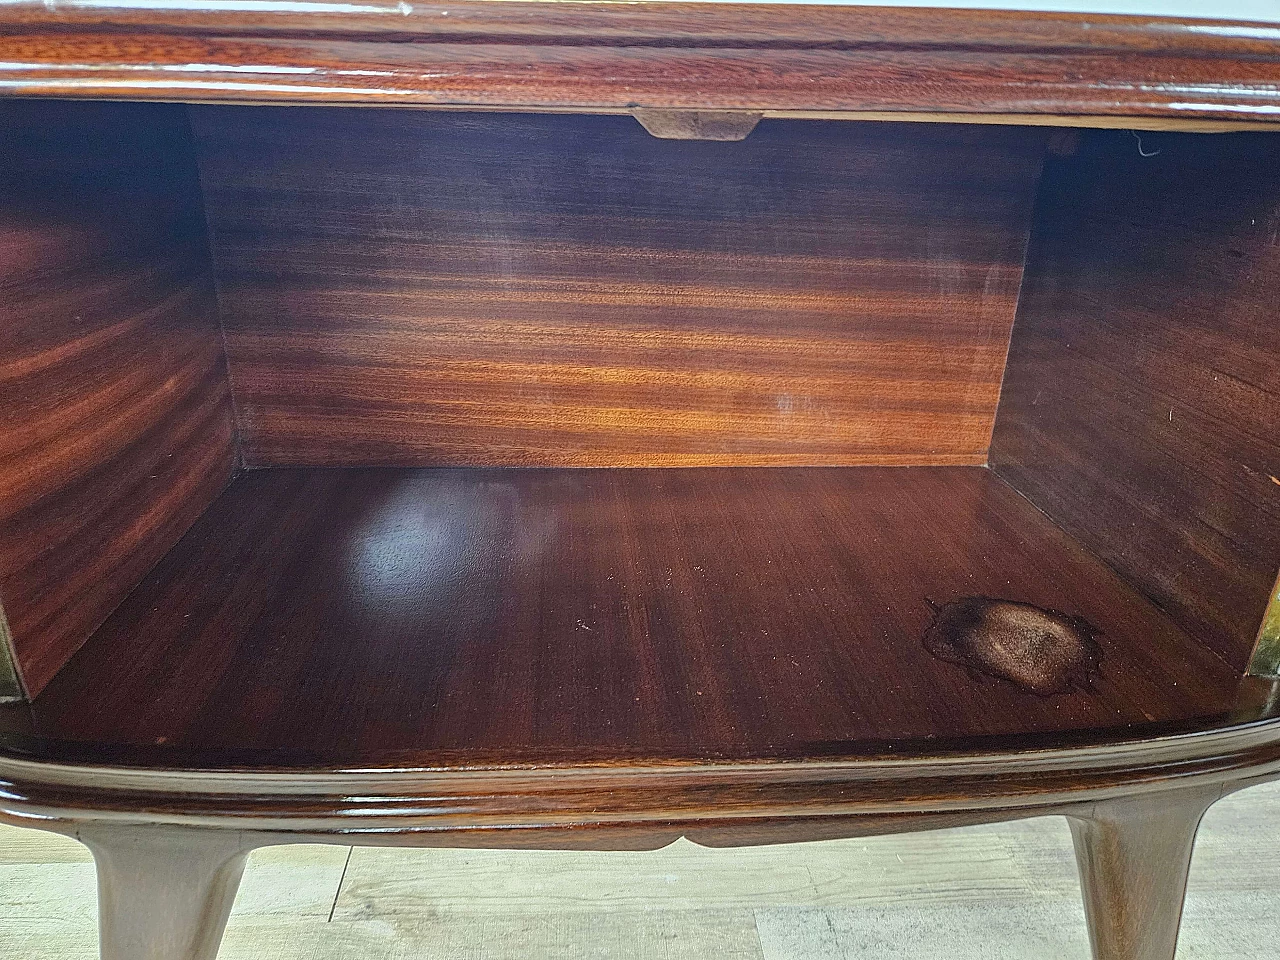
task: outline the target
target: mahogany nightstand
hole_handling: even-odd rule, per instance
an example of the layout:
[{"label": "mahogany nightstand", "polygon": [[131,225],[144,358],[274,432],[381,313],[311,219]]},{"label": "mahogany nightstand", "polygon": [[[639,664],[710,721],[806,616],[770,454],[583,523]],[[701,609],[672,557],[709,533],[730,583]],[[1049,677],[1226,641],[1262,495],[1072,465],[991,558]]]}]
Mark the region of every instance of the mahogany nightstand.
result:
[{"label": "mahogany nightstand", "polygon": [[211,960],[250,849],[287,842],[608,849],[654,849],[681,837],[716,846],[822,839],[1060,814],[1071,820],[1097,959],[1172,960],[1194,833],[1203,811],[1225,793],[1279,775],[1280,492],[1280,24],[1153,17],[772,4],[202,0],[17,1],[0,6],[0,210],[0,676],[0,819],[77,836],[98,859],[102,953],[109,960]]}]

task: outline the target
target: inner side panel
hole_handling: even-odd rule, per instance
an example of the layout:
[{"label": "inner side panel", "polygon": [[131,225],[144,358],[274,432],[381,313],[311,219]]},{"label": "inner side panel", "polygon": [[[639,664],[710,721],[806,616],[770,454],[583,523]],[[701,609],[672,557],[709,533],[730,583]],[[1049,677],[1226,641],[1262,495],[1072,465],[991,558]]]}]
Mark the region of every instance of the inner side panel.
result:
[{"label": "inner side panel", "polygon": [[230,399],[189,128],[183,108],[170,105],[0,100],[0,591],[18,669],[33,697],[155,564],[227,484],[235,459]]},{"label": "inner side panel", "polygon": [[991,457],[995,470],[1134,584],[1147,597],[1239,670],[1246,667],[1280,563],[1280,138],[1273,135],[1135,135],[1117,131],[1085,135],[1077,155],[1051,159],[1046,169]]},{"label": "inner side panel", "polygon": [[1014,311],[1044,132],[1017,128],[767,121],[741,143],[673,142],[651,138],[632,118],[438,113],[360,109],[192,107],[245,462],[249,465],[480,465],[984,464]]}]

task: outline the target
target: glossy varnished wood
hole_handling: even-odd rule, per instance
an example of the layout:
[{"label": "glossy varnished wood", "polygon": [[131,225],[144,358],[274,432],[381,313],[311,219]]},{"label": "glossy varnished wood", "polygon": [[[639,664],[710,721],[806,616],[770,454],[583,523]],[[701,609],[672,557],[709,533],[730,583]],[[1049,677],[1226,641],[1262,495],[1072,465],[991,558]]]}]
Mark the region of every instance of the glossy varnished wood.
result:
[{"label": "glossy varnished wood", "polygon": [[1070,816],[1094,960],[1174,960],[1195,835],[1206,809],[1219,798],[1222,789],[1211,785],[1187,790],[1171,790],[1138,797],[1095,804],[1085,815]]},{"label": "glossy varnished wood", "polygon": [[1254,135],[1208,139],[1099,133],[1086,136],[1077,155],[1048,160],[991,454],[994,469],[1239,671],[1247,664],[1280,563],[1280,327],[1276,306],[1280,299],[1280,140]]},{"label": "glossy varnished wood", "polygon": [[[1247,606],[1228,569],[1256,559],[1237,508],[1253,508],[1270,538],[1275,502],[1199,490],[1202,477],[1233,491],[1231,467],[1270,468],[1238,453],[1275,404],[1271,385],[1214,421],[1212,386],[1154,388],[1146,364],[1194,381],[1195,368],[1152,350],[1113,379],[1193,411],[1194,435],[1162,440],[1174,464],[1142,459],[1152,435],[1086,366],[1080,413],[1140,450],[1104,449],[1101,459],[1148,508],[1135,519],[1096,491],[1105,521],[1078,543],[990,471],[973,468],[607,471],[286,470],[241,476],[31,704],[0,716],[0,818],[68,832],[92,844],[99,866],[104,957],[211,960],[247,849],[284,840],[645,849],[684,835],[713,845],[813,839],[1059,813],[1072,817],[1098,960],[1169,960],[1197,816],[1222,791],[1280,774],[1275,685],[1238,681],[1237,638],[1214,632]],[[259,442],[257,462],[724,463],[981,460],[1013,293],[1037,139],[1027,132],[775,132],[770,120],[741,144],[656,144],[616,120],[525,120],[505,142],[481,119],[311,120],[260,113],[285,132],[214,137],[207,151],[227,323],[249,378],[241,418]],[[640,112],[660,135],[737,137],[757,112],[1146,118],[1143,122],[1271,117],[1279,106],[1275,30],[1229,24],[855,10],[508,4],[421,8],[373,4],[283,12],[14,4],[0,16],[0,87],[44,94],[378,102]],[[1172,343],[1212,358],[1265,320],[1276,243],[1242,231],[1250,201],[1151,202],[1199,177],[1273,200],[1268,171],[1220,157],[1165,179],[1102,163],[1081,193],[1110,260],[1065,253],[1089,275],[1142,274],[1150,313],[1174,316]],[[53,529],[97,563],[85,591],[126,584],[108,548],[182,526],[144,516],[122,528],[95,512],[119,491],[95,486],[86,508],[52,496]],[[1162,594],[1105,549],[1145,522],[1181,527],[1219,569],[1205,578],[1177,551],[1153,576],[1193,577]],[[166,221],[95,173],[85,179],[127,223]],[[1021,448],[1045,445],[1068,473],[1083,459],[1049,429]],[[1188,308],[1178,300],[1224,328],[1231,339],[1186,335]],[[1141,324],[1088,357],[1104,364],[1141,341]],[[1239,363],[1215,365],[1238,392],[1257,387]],[[1057,386],[1077,373],[1058,361],[1030,374]],[[137,482],[121,510],[168,499]],[[1072,514],[1005,472],[1069,528]],[[1116,222],[1111,208],[1151,218],[1147,233]],[[1191,250],[1223,239],[1241,263]],[[178,445],[175,462],[230,464]],[[84,170],[113,154],[89,136]],[[1089,336],[1048,335],[1063,355]],[[129,405],[114,393],[93,402],[113,414]],[[1096,287],[1066,309],[1088,316]],[[92,305],[131,303],[109,288]],[[1264,332],[1257,361],[1276,353]]]},{"label": "glossy varnished wood", "polygon": [[[30,707],[30,728],[10,741],[10,748],[54,753],[80,741],[101,755],[209,765],[445,764],[862,756],[882,750],[970,749],[985,737],[1089,732],[1112,737],[1156,724],[1205,724],[1231,707],[1238,676],[1195,644],[987,470],[977,468],[723,470],[272,470],[242,475]],[[1083,617],[1097,632],[1101,663],[1089,683],[1049,696],[990,675],[980,658],[963,665],[935,658],[922,641],[941,603],[973,594],[998,597]]]},{"label": "glossy varnished wood", "polygon": [[623,45],[792,47],[950,49],[1020,49],[1170,54],[1223,57],[1266,57],[1280,38],[1280,24],[1176,17],[889,6],[781,3],[633,2],[621,10],[613,3],[585,0],[570,7],[540,0],[509,0],[501,6],[482,0],[404,5],[397,0],[368,0],[356,5],[337,0],[314,0],[302,9],[283,5],[250,7],[212,2],[138,3],[122,0],[110,4],[72,0],[54,5],[18,0],[5,8],[6,26],[15,34],[47,30],[144,33],[151,30],[209,35],[237,33],[381,36],[401,40],[432,38],[549,44],[599,42]]},{"label": "glossy varnished wood", "polygon": [[270,101],[368,102],[542,109],[629,110],[635,107],[772,110],[953,112],[983,115],[1145,116],[1173,120],[1268,121],[1280,105],[1280,28],[1270,25],[1170,18],[767,4],[470,2],[413,4],[386,0],[357,4],[323,1],[301,5],[120,3],[21,3],[7,6],[0,20],[0,88],[25,94]]},{"label": "glossy varnished wood", "polygon": [[91,825],[77,830],[77,838],[92,850],[97,868],[100,960],[214,960],[252,844],[240,832],[146,828],[121,829]]},{"label": "glossy varnished wood", "polygon": [[21,677],[35,695],[228,482],[234,459],[230,403],[189,130],[179,107],[0,101],[0,411],[0,591]]},{"label": "glossy varnished wood", "polygon": [[654,140],[629,118],[425,113],[377,110],[193,108],[218,284],[245,459],[249,465],[647,465],[985,462],[1015,301],[1044,134],[1032,129],[766,121],[740,144]]}]

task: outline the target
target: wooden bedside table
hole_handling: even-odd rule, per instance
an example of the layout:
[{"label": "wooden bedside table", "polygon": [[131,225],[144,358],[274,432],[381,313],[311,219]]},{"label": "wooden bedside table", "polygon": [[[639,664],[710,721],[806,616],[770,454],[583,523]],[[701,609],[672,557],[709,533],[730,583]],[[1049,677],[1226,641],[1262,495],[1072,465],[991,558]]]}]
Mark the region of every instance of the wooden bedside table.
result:
[{"label": "wooden bedside table", "polygon": [[1280,597],[1280,25],[1167,17],[723,3],[209,1],[200,3],[10,3],[1,10],[0,223],[0,621],[7,705],[0,710],[0,818],[78,837],[97,858],[104,958],[213,958],[249,850],[285,842],[652,850],[682,836],[713,847],[822,839],[1060,814],[1072,821],[1095,955],[1102,960],[1172,960],[1193,838],[1202,812],[1222,795],[1280,772]]}]

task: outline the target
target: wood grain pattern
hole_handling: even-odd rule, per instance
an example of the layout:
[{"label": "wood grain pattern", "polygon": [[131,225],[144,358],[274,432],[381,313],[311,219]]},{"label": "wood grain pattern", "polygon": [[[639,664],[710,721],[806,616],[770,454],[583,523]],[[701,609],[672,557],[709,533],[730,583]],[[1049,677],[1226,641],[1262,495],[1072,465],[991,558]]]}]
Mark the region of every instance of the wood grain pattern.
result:
[{"label": "wood grain pattern", "polygon": [[1185,791],[1171,790],[1096,805],[1085,815],[1070,818],[1094,960],[1174,960],[1196,832],[1204,813],[1220,796],[1222,788],[1210,786]]},{"label": "wood grain pattern", "polygon": [[[1203,643],[1198,615],[1231,628],[1247,605],[1256,544],[1234,507],[1276,517],[1228,467],[1270,468],[1275,390],[1249,363],[1273,360],[1274,234],[1265,243],[1242,227],[1253,203],[1275,212],[1270,146],[1179,168],[1164,181],[1102,166],[1087,185],[1115,261],[1082,260],[1088,284],[1129,269],[1154,319],[1175,315],[1174,347],[1212,359],[1247,401],[1223,404],[1195,366],[1152,349],[1115,379],[1140,393],[1152,372],[1185,376],[1189,387],[1150,393],[1190,409],[1194,435],[1163,442],[1175,469],[1108,456],[1107,467],[1145,495],[1169,483],[1185,509],[1205,508],[1213,537],[1183,524],[1214,570],[1194,590],[1244,568],[1239,592],[1178,594],[1172,618],[1000,479],[981,468],[607,471],[281,470],[246,474],[222,495],[29,705],[0,714],[0,816],[78,835],[93,843],[101,872],[104,957],[213,957],[247,849],[280,840],[641,849],[684,836],[715,845],[808,839],[1049,814],[1073,816],[1096,950],[1104,958],[1170,958],[1195,818],[1168,804],[1175,785],[1197,812],[1226,789],[1280,774],[1275,694],[1252,682],[1243,708],[1232,643]],[[244,362],[245,416],[262,462],[966,462],[985,449],[1040,140],[1027,132],[761,130],[743,145],[639,143],[614,120],[524,120],[441,119],[257,114],[233,159],[234,136],[211,140],[229,322]],[[521,45],[486,36],[406,25],[390,38],[283,18],[280,33],[195,8],[133,33],[105,7],[86,34],[53,6],[1,20],[0,88],[48,93],[413,102],[558,109],[927,110],[1208,117],[1271,116],[1280,108],[1274,37],[1223,26],[1198,48],[1183,32],[1145,50],[1116,23],[1035,44],[782,41],[707,41],[544,39]],[[46,611],[82,611],[136,578],[226,478],[234,455],[187,157],[156,171],[127,157],[153,137],[186,143],[175,121],[140,133],[73,122],[42,206],[26,180],[8,204],[41,240],[9,243],[49,319],[15,362],[22,462],[14,489],[35,499],[0,517],[0,593],[18,544]],[[1150,418],[1127,422],[1094,368],[1085,369],[1094,423],[1148,451]],[[78,206],[105,206],[107,245],[145,237],[103,268]],[[39,374],[69,365],[86,398]],[[1177,209],[1166,204],[1195,179],[1216,184]],[[1157,227],[1105,229],[1135,208]],[[1111,543],[1126,516],[1099,497]],[[77,471],[118,423],[125,438]],[[137,411],[130,388],[170,400]],[[1132,343],[1120,338],[1098,353],[1102,367]],[[66,569],[94,578],[64,597]],[[159,326],[164,349],[148,364],[147,335]],[[1229,353],[1260,327],[1261,351]],[[1200,492],[1201,475],[1240,496]]]},{"label": "wood grain pattern", "polygon": [[[10,744],[39,753],[79,740],[103,757],[157,749],[147,762],[225,766],[237,757],[278,766],[564,762],[864,755],[882,750],[961,749],[993,736],[1141,730],[1151,723],[1203,723],[1231,708],[1238,676],[1191,641],[987,470],[981,468],[718,470],[267,470],[243,474],[31,706],[31,728]],[[1088,688],[1046,697],[937,659],[922,642],[937,602],[982,593],[1069,612],[1096,626],[1102,656],[1097,677]]]},{"label": "wood grain pattern", "polygon": [[180,107],[0,102],[0,243],[0,404],[6,425],[0,431],[0,588],[20,674],[34,696],[220,491],[229,478],[234,457],[229,397],[188,126]]},{"label": "wood grain pattern", "polygon": [[374,110],[193,109],[245,462],[251,465],[647,465],[985,462],[1044,137],[1039,131],[932,126],[765,123],[738,144],[659,142],[625,118],[414,113]]},{"label": "wood grain pattern", "polygon": [[435,38],[471,42],[484,40],[554,45],[595,41],[620,45],[692,47],[737,45],[768,48],[899,49],[1023,49],[1138,54],[1160,53],[1228,58],[1267,57],[1280,39],[1280,24],[1153,15],[1136,16],[944,8],[875,7],[837,4],[664,2],[637,0],[623,8],[601,0],[584,0],[571,6],[542,0],[508,0],[500,6],[484,0],[403,4],[398,0],[365,0],[358,5],[339,0],[310,0],[304,10],[281,5],[251,7],[201,0],[116,0],[109,5],[93,0],[65,0],[53,6],[33,0],[16,0],[5,8],[5,25],[16,34],[48,30],[145,33],[150,30],[204,35],[237,34],[383,37],[402,41]]},{"label": "wood grain pattern", "polygon": [[1204,138],[1144,136],[1141,145],[1128,133],[1087,134],[1077,155],[1048,161],[991,454],[993,467],[1195,636],[1244,671],[1280,562],[1280,316],[1280,140],[1256,135]]},{"label": "wood grain pattern", "polygon": [[98,877],[99,949],[101,960],[216,960],[219,945],[241,878],[251,844],[239,833],[161,828],[122,829],[111,825],[87,825],[76,837],[93,851]]},{"label": "wood grain pattern", "polygon": [[1270,25],[1171,18],[767,4],[461,2],[457,3],[327,2],[247,8],[242,4],[70,3],[19,2],[6,6],[0,18],[0,89],[26,94],[213,100],[359,102],[546,109],[710,108],[752,110],[936,111],[995,115],[1132,116],[1266,122],[1280,110],[1280,29]]}]

